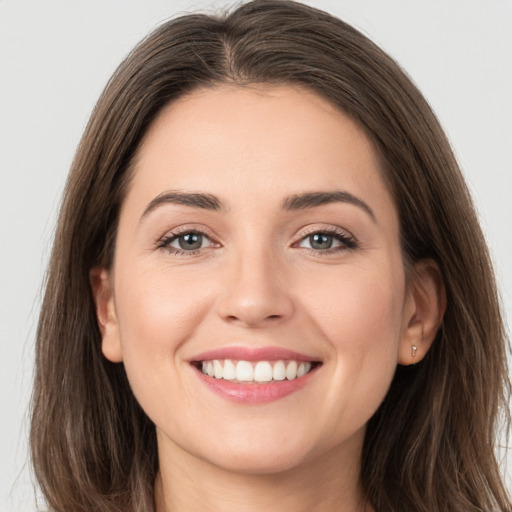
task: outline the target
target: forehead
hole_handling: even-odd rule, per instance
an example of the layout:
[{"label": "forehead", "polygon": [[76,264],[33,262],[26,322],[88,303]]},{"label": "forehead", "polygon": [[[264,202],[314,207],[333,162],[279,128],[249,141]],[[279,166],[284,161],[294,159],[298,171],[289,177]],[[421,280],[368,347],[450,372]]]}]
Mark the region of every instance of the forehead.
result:
[{"label": "forehead", "polygon": [[374,201],[392,201],[383,179],[379,161],[372,143],[359,126],[329,102],[308,90],[294,86],[278,86],[260,85],[248,87],[224,85],[195,90],[164,108],[150,127],[143,140],[136,155],[135,171],[128,196],[135,191],[147,200],[168,189],[207,191],[229,202],[242,190],[250,190],[255,201],[265,197],[269,202],[275,197],[312,190],[345,189],[362,196],[374,196]]}]

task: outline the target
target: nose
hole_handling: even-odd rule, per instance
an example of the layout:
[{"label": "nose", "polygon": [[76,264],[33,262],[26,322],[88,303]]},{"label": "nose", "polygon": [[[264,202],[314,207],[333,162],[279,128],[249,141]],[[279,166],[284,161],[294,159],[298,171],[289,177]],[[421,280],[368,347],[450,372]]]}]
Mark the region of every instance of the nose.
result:
[{"label": "nose", "polygon": [[250,328],[256,328],[279,324],[286,321],[293,315],[294,307],[284,262],[279,262],[279,258],[273,258],[270,251],[261,250],[257,252],[245,251],[230,262],[223,276],[223,283],[224,289],[218,304],[218,313],[224,321]]}]

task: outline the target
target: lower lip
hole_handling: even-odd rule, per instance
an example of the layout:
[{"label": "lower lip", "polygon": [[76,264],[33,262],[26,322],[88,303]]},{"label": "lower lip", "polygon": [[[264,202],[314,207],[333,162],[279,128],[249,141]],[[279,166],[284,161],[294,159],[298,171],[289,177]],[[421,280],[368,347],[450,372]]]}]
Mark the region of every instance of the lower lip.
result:
[{"label": "lower lip", "polygon": [[275,401],[285,397],[303,388],[311,379],[318,368],[315,368],[302,377],[291,380],[276,381],[269,383],[236,383],[221,379],[216,379],[204,374],[199,370],[197,372],[198,376],[205,385],[214,392],[226,399],[234,402],[248,404],[257,404]]}]

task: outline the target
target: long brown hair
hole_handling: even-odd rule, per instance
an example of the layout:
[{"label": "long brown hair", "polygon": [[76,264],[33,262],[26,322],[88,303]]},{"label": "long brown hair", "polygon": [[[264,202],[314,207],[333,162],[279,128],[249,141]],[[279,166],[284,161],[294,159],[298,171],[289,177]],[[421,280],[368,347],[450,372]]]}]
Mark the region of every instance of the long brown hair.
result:
[{"label": "long brown hair", "polygon": [[133,397],[122,364],[112,364],[101,355],[101,342],[89,280],[90,269],[99,264],[109,267],[112,263],[120,205],[129,182],[133,157],[145,132],[163,106],[196,88],[230,82],[243,86],[250,83],[298,84],[330,101],[359,124],[375,144],[399,212],[404,261],[410,263],[429,257],[439,264],[446,288],[448,304],[443,324],[427,357],[415,367],[398,367],[389,392],[367,427],[363,456],[362,477],[368,499],[378,512],[405,511],[510,511],[510,502],[502,483],[494,450],[500,413],[504,414],[509,387],[506,364],[506,340],[490,258],[467,188],[445,136],[429,105],[396,63],[367,38],[347,24],[319,10],[288,0],[255,0],[220,16],[188,15],[166,22],[139,44],[115,72],[98,101],[78,149],[69,176],[58,223],[37,334],[36,362],[31,435],[31,448],[36,477],[52,512],[153,511],[153,485],[158,466],[155,429]]}]

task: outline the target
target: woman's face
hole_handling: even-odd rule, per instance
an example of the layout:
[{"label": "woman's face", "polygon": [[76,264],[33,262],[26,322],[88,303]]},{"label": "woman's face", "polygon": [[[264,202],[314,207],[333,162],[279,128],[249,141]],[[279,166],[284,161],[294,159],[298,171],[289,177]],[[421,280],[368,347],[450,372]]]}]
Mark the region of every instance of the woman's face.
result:
[{"label": "woman's face", "polygon": [[279,471],[307,464],[320,457],[359,457],[366,424],[385,396],[406,342],[414,303],[407,289],[399,242],[399,224],[395,205],[384,183],[373,146],[359,127],[321,98],[300,88],[263,86],[246,88],[222,86],[195,91],[165,108],[148,131],[136,157],[134,175],[121,210],[113,270],[103,274],[99,310],[104,355],[112,361],[123,361],[135,396],[157,428],[160,457],[183,457],[236,471],[260,473]]}]

